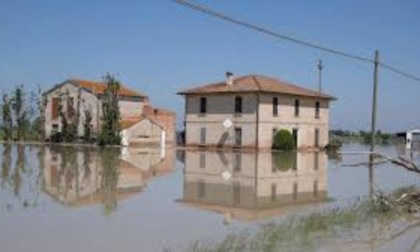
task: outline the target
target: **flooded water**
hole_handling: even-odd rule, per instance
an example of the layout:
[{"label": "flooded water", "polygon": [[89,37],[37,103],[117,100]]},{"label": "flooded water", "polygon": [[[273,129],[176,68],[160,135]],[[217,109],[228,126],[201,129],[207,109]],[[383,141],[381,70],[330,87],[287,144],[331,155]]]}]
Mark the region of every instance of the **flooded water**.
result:
[{"label": "flooded water", "polygon": [[[233,231],[256,227],[261,223],[314,210],[333,204],[339,204],[369,195],[372,185],[386,191],[391,191],[403,186],[420,184],[419,176],[388,164],[376,167],[371,173],[367,167],[343,167],[342,164],[351,164],[367,161],[367,156],[346,154],[331,160],[323,153],[295,153],[291,154],[176,151],[172,148],[164,151],[149,149],[112,149],[100,150],[88,147],[55,147],[30,145],[1,145],[0,218],[0,248],[1,252],[28,251],[160,251],[166,248],[181,250],[196,240],[207,239],[219,239]],[[379,152],[391,156],[404,154],[394,146],[379,147]],[[365,151],[367,147],[355,144],[344,146],[343,151]],[[420,163],[419,153],[410,153],[413,159]],[[378,250],[374,247],[357,247],[357,250]]]}]

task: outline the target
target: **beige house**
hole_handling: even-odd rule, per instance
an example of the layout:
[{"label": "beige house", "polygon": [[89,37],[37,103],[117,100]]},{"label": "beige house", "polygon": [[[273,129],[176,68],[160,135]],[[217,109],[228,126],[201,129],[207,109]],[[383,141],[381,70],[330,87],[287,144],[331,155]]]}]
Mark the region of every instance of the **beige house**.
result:
[{"label": "beige house", "polygon": [[257,75],[251,75],[235,78],[228,72],[225,81],[182,91],[178,94],[185,96],[185,118],[186,146],[227,147],[240,147],[266,149],[272,148],[273,136],[278,130],[283,129],[289,130],[294,135],[298,148],[309,148],[325,146],[328,142],[329,120],[329,102],[336,99],[329,95],[297,86],[269,77]]},{"label": "beige house", "polygon": [[225,152],[187,151],[185,155],[184,188],[183,197],[180,202],[192,207],[223,214],[227,220],[233,219],[253,221],[277,216],[303,205],[320,203],[327,201],[327,155],[322,152],[302,152],[282,153],[260,152]]},{"label": "beige house", "polygon": [[[88,111],[92,117],[91,124],[91,129],[94,135],[98,133],[101,125],[102,111],[102,104],[106,87],[105,83],[78,79],[69,79],[55,86],[43,94],[47,105],[45,109],[45,128],[47,140],[56,132],[60,132],[62,128],[59,108],[61,104],[68,117],[75,116],[79,107],[79,114],[78,135],[83,137],[84,131],[83,123],[85,120],[86,111]],[[175,113],[165,109],[155,108],[150,105],[148,97],[140,92],[134,91],[121,84],[119,92],[119,104],[121,119],[121,123],[123,130],[127,130],[128,124],[130,127],[128,136],[135,136],[135,138],[142,136],[151,140],[150,136],[151,132],[147,135],[142,134],[150,128],[148,124],[140,121],[147,119],[159,128],[160,133],[165,132],[165,143],[175,143]],[[138,139],[126,139],[125,143],[139,143]],[[161,143],[162,137],[154,138],[156,145]],[[72,107],[68,108],[69,104]],[[147,128],[141,127],[142,125]]]}]

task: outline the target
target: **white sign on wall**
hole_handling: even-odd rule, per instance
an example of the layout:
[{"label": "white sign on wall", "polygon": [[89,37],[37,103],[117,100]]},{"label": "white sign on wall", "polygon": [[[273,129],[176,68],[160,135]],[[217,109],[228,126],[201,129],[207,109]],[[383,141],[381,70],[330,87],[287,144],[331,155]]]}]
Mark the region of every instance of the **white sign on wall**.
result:
[{"label": "white sign on wall", "polygon": [[226,128],[224,129],[228,129],[232,127],[233,123],[228,117],[223,123],[223,126]]}]

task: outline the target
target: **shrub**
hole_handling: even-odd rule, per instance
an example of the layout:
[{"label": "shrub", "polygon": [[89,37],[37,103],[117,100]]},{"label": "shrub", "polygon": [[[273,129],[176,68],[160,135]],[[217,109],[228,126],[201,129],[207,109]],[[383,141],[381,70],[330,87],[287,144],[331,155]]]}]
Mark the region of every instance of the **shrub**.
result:
[{"label": "shrub", "polygon": [[275,167],[275,171],[286,171],[295,167],[296,157],[296,152],[279,152],[277,153],[273,153],[272,159],[273,167],[274,169]]},{"label": "shrub", "polygon": [[55,143],[59,143],[63,142],[63,136],[61,132],[57,132],[53,134],[52,133],[50,140],[51,142]]},{"label": "shrub", "polygon": [[338,139],[332,139],[325,147],[326,150],[329,151],[336,151],[340,150],[342,146],[342,142]]},{"label": "shrub", "polygon": [[286,151],[290,151],[295,149],[295,142],[292,134],[287,130],[281,129],[283,130],[278,131],[274,137],[273,142],[273,149]]}]

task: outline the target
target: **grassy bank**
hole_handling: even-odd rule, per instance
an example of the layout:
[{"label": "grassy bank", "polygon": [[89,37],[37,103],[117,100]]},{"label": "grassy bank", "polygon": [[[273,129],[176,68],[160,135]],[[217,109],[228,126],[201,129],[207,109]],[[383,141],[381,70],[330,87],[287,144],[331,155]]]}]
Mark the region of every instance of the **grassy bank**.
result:
[{"label": "grassy bank", "polygon": [[[369,227],[377,233],[386,232],[390,224],[400,221],[407,221],[413,214],[408,211],[405,204],[393,204],[403,196],[413,192],[418,192],[419,188],[409,187],[400,189],[393,193],[388,195],[377,193],[373,200],[361,200],[349,205],[342,207],[337,206],[323,211],[296,217],[290,217],[278,222],[271,222],[263,224],[255,231],[247,230],[227,235],[223,240],[215,242],[207,241],[195,241],[188,247],[188,251],[194,252],[249,251],[310,251],[315,249],[319,241],[354,235]],[[420,229],[420,220],[417,220],[419,227]],[[420,205],[420,201],[415,203]]]}]

